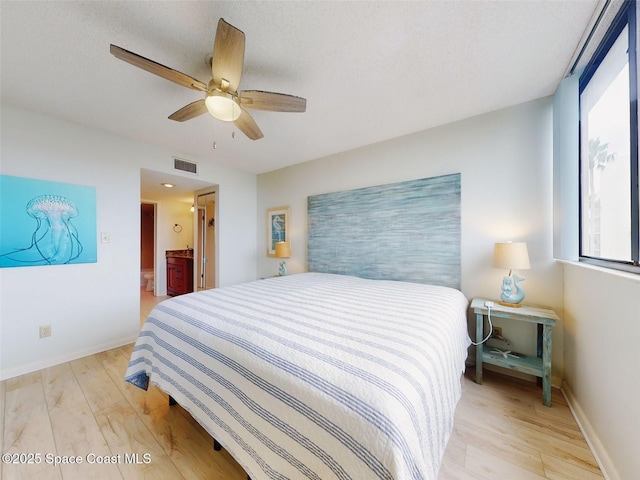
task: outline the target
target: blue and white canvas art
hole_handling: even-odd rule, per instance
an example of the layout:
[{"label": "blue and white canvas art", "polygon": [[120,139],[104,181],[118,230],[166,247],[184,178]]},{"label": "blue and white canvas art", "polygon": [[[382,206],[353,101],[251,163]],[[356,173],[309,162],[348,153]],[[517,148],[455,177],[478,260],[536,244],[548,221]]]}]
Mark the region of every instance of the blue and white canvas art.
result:
[{"label": "blue and white canvas art", "polygon": [[97,263],[96,212],[96,188],[63,183],[9,176],[0,175],[0,267],[16,267],[90,263]]},{"label": "blue and white canvas art", "polygon": [[308,197],[308,271],[352,275],[364,278],[408,281],[448,286],[459,289],[461,274],[460,254],[461,224],[460,202],[461,198],[460,173],[312,196]]}]

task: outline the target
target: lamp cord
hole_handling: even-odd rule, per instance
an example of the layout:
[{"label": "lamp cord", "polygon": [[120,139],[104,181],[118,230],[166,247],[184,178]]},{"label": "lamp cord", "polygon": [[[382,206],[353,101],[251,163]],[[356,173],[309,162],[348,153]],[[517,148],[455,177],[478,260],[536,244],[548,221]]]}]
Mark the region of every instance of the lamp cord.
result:
[{"label": "lamp cord", "polygon": [[471,342],[472,345],[477,346],[481,344],[483,344],[491,337],[493,328],[492,329],[491,312],[492,307],[488,306],[487,308],[488,312],[489,332],[485,338],[480,342],[477,343],[472,341]]}]

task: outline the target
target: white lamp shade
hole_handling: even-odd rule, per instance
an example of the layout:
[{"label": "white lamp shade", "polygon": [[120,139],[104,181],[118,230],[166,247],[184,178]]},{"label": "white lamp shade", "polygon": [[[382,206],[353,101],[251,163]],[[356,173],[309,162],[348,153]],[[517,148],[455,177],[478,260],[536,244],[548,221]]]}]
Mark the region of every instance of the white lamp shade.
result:
[{"label": "white lamp shade", "polygon": [[504,243],[496,243],[494,249],[493,263],[494,267],[509,270],[515,269],[519,270],[530,269],[530,264],[526,242],[506,242]]},{"label": "white lamp shade", "polygon": [[289,242],[277,242],[275,245],[275,257],[280,258],[289,258],[291,255],[291,251]]},{"label": "white lamp shade", "polygon": [[209,92],[205,100],[205,105],[210,114],[216,118],[223,121],[235,121],[240,115],[241,111],[239,105],[235,102],[230,94],[218,90],[214,90]]}]

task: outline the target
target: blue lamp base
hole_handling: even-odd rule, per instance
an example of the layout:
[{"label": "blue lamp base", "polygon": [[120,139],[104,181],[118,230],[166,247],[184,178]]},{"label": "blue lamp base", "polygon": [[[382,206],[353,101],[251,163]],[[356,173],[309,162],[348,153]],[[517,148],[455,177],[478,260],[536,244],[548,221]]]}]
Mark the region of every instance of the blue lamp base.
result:
[{"label": "blue lamp base", "polygon": [[287,275],[287,269],[285,261],[281,261],[279,265],[279,276],[283,276]]},{"label": "blue lamp base", "polygon": [[504,306],[515,308],[519,308],[525,296],[525,292],[519,284],[524,278],[513,274],[513,279],[510,275],[503,278],[501,294],[499,303]]}]

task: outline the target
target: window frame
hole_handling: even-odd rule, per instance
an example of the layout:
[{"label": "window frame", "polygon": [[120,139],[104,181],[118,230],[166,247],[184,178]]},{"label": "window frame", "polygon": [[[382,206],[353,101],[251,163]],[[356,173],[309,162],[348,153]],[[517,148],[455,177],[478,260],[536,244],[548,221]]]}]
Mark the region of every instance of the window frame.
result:
[{"label": "window frame", "polygon": [[620,9],[610,27],[579,78],[579,85],[578,104],[581,111],[581,97],[583,92],[624,28],[628,26],[629,93],[630,123],[630,155],[629,159],[630,177],[631,227],[631,261],[626,261],[590,256],[583,253],[583,222],[582,147],[583,130],[580,110],[578,116],[579,127],[578,144],[579,153],[578,170],[579,186],[578,190],[579,226],[579,261],[608,268],[640,274],[640,192],[638,112],[638,90],[639,86],[638,61],[638,12],[640,8],[635,0],[626,0]]}]

